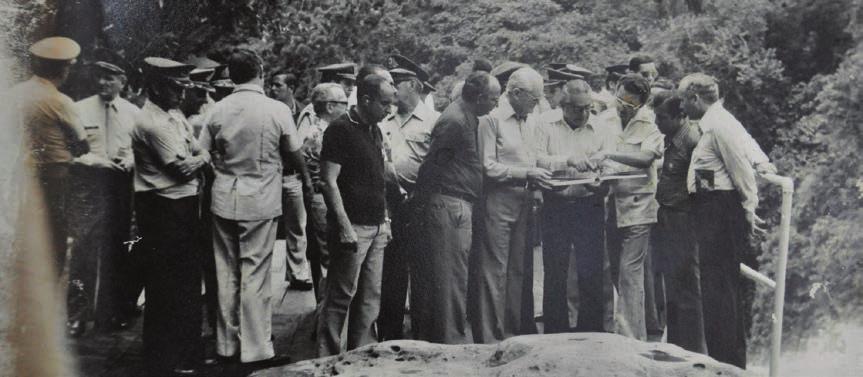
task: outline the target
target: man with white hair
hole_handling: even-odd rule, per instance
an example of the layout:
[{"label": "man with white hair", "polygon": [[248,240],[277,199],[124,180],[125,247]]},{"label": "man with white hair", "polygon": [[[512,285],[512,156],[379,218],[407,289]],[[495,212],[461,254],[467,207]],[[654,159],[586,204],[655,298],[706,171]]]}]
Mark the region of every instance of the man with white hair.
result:
[{"label": "man with white hair", "polygon": [[322,293],[323,280],[326,276],[329,263],[329,255],[327,241],[327,207],[324,200],[320,172],[320,157],[324,133],[330,122],[336,119],[348,111],[348,99],[341,85],[336,83],[322,83],[314,87],[311,94],[311,104],[315,117],[303,117],[298,124],[299,136],[302,143],[302,153],[305,160],[314,191],[308,206],[308,220],[307,225],[308,253],[316,299],[320,302]]},{"label": "man with white hair", "polygon": [[739,264],[749,245],[747,238],[750,232],[764,231],[757,226],[764,222],[755,213],[758,203],[758,194],[755,173],[773,173],[775,169],[741,123],[723,107],[716,79],[700,72],[685,77],[678,86],[683,98],[683,107],[690,119],[698,119],[702,136],[693,151],[687,178],[688,191],[693,195],[695,231],[700,253],[701,283],[704,311],[704,330],[708,355],[717,360],[746,368],[746,351],[742,309],[739,294],[740,283]]},{"label": "man with white hair", "polygon": [[532,290],[524,288],[532,283],[532,256],[528,239],[528,218],[536,187],[547,187],[552,173],[536,166],[535,141],[540,119],[533,111],[543,95],[543,80],[541,75],[530,67],[518,68],[510,77],[504,97],[497,107],[479,121],[478,142],[485,180],[484,195],[481,201],[482,215],[478,223],[483,230],[474,240],[473,252],[475,272],[471,274],[473,311],[471,322],[475,343],[495,342],[517,334],[533,332]]}]

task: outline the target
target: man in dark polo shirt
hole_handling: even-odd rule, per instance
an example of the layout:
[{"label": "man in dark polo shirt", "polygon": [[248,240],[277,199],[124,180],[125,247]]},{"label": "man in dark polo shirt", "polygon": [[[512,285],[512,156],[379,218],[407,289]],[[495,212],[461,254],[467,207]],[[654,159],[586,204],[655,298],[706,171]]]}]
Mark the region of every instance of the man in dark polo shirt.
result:
[{"label": "man in dark polo shirt", "polygon": [[473,204],[481,193],[483,169],[477,145],[478,116],[487,115],[496,105],[501,92],[497,79],[485,72],[474,72],[466,79],[459,99],[448,106],[438,119],[433,129],[428,153],[419,170],[416,185],[422,203],[418,212],[418,240],[410,268],[412,325],[416,339],[452,344],[466,342],[465,330],[468,257],[471,246]]},{"label": "man in dark polo shirt", "polygon": [[682,111],[682,98],[667,91],[656,95],[653,101],[658,129],[665,135],[665,150],[662,170],[657,187],[656,198],[659,204],[655,234],[658,268],[665,276],[668,342],[694,352],[706,353],[703,324],[701,289],[699,280],[698,251],[692,226],[690,197],[686,185],[686,179],[692,153],[700,138],[700,134],[697,124],[686,121],[686,114]]},{"label": "man in dark polo shirt", "polygon": [[377,74],[369,74],[359,80],[357,105],[348,112],[332,122],[325,131],[321,153],[321,174],[330,227],[330,244],[331,261],[317,331],[319,357],[337,354],[341,351],[340,337],[348,310],[351,312],[347,330],[347,350],[373,342],[372,325],[378,315],[380,304],[383,251],[391,237],[386,211],[383,140],[378,123],[388,115],[395,101],[396,90],[385,77]]}]

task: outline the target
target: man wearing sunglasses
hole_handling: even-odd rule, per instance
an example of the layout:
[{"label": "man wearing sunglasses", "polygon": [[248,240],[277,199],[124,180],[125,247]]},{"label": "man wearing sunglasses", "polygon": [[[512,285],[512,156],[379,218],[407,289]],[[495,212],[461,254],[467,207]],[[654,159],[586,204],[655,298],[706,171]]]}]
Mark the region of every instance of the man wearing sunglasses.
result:
[{"label": "man wearing sunglasses", "polygon": [[475,239],[473,250],[477,270],[472,275],[474,291],[469,301],[474,304],[471,323],[476,343],[491,343],[516,335],[534,332],[532,290],[525,287],[532,284],[532,251],[528,241],[528,221],[536,187],[548,188],[552,172],[536,166],[536,140],[540,119],[533,111],[543,94],[543,80],[541,75],[531,68],[524,67],[517,70],[510,76],[504,98],[495,109],[479,121],[479,148],[484,170],[485,183],[480,224],[483,231]]},{"label": "man wearing sunglasses", "polygon": [[616,286],[620,297],[615,316],[617,320],[616,330],[619,334],[646,341],[644,268],[645,256],[649,249],[651,228],[656,221],[658,205],[654,197],[657,179],[657,161],[663,154],[664,139],[654,122],[653,112],[643,107],[650,96],[650,84],[645,77],[635,74],[627,74],[621,78],[616,91],[616,108],[608,110],[603,116],[607,122],[606,129],[616,136],[617,146],[612,152],[600,151],[590,157],[591,164],[605,172],[643,172],[647,177],[617,180],[611,185],[616,224],[608,224],[617,234],[609,235],[608,253]]}]

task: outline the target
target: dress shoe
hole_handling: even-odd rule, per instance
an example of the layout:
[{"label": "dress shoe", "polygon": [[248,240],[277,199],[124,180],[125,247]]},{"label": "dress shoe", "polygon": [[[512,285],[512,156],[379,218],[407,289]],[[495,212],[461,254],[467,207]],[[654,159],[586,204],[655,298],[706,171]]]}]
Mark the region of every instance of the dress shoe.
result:
[{"label": "dress shoe", "polygon": [[289,288],[294,290],[307,291],[311,290],[313,287],[313,283],[309,280],[291,280]]},{"label": "dress shoe", "polygon": [[86,322],[78,320],[67,322],[67,333],[69,337],[74,338],[79,338],[85,333],[86,329]]}]

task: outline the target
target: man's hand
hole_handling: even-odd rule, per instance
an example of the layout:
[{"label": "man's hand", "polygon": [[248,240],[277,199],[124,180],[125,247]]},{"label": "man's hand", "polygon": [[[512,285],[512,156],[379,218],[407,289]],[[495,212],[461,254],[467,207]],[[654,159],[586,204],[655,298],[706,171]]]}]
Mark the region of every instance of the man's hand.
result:
[{"label": "man's hand", "polygon": [[119,170],[122,170],[122,166],[103,157],[92,153],[88,153],[79,157],[75,159],[75,162],[81,165],[96,168]]},{"label": "man's hand", "polygon": [[186,177],[190,177],[201,168],[204,164],[204,160],[198,157],[194,157],[186,158],[178,156],[178,160],[174,162],[175,166],[180,174]]},{"label": "man's hand", "polygon": [[357,244],[358,237],[352,225],[348,224],[349,225],[345,225],[339,226],[340,230],[339,231],[339,242],[342,244]]},{"label": "man's hand", "polygon": [[606,153],[601,151],[600,151],[593,154],[589,157],[589,162],[592,166],[593,171],[594,170],[601,166],[607,159],[608,157]]},{"label": "man's hand", "polygon": [[746,220],[750,227],[750,231],[751,235],[755,236],[756,235],[765,233],[766,229],[762,226],[766,224],[766,222],[756,215],[754,211],[751,212],[747,211],[746,214]]},{"label": "man's hand", "polygon": [[567,159],[567,165],[576,169],[577,170],[582,172],[595,170],[595,165],[591,162],[589,158],[583,154],[576,154],[578,155],[573,155]]},{"label": "man's hand", "polygon": [[768,162],[762,162],[757,164],[756,163],[755,168],[756,172],[760,175],[771,174],[776,174],[778,170],[777,169],[772,163]]},{"label": "man's hand", "polygon": [[551,187],[551,183],[552,173],[544,168],[535,167],[527,170],[527,178],[528,182],[532,183],[544,189],[548,189]]}]

